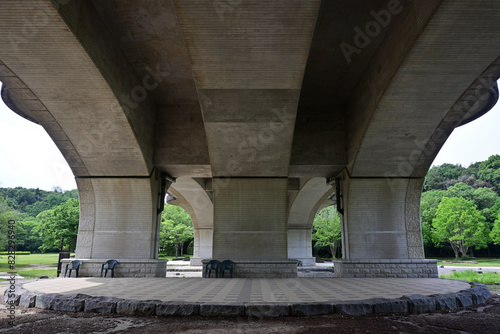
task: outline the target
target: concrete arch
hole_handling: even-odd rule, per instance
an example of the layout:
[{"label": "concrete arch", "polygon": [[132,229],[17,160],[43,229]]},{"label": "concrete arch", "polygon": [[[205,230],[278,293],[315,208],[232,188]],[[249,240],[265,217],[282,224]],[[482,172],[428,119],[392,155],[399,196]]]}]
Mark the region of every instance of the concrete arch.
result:
[{"label": "concrete arch", "polygon": [[213,205],[212,201],[203,187],[192,178],[186,178],[182,177],[177,179],[175,183],[169,188],[168,192],[172,194],[177,199],[171,202],[185,209],[190,215],[193,221],[194,233],[194,253],[191,259],[191,265],[201,265],[201,260],[205,258],[212,258],[213,250],[213,240],[214,218]]},{"label": "concrete arch", "polygon": [[326,183],[326,178],[311,178],[303,185],[292,203],[288,216],[288,228],[312,228],[314,217],[318,209],[329,196],[333,194],[334,188]]},{"label": "concrete arch", "polygon": [[[90,11],[93,7],[69,3],[56,9],[50,1],[2,2],[1,21],[2,37],[0,41],[0,79],[7,88],[2,95],[17,112],[43,126],[61,151],[76,177],[101,176],[149,176],[152,170],[153,140],[154,131],[149,130],[148,122],[154,121],[155,109],[146,98],[139,104],[134,101],[135,87],[142,87],[141,82],[131,75],[127,64],[109,41],[104,44],[107,33],[97,20],[91,22],[91,12],[86,20],[79,20],[70,24],[70,30],[58,11],[64,11],[68,20],[80,11]],[[13,20],[12,17],[25,17],[27,20]],[[111,62],[115,66],[106,66]]]},{"label": "concrete arch", "polygon": [[312,226],[315,215],[319,208],[323,206],[325,202],[329,201],[328,198],[334,192],[334,188],[327,184],[325,178],[311,178],[301,187],[290,208],[288,216],[287,233],[287,239],[288,257],[292,259],[297,259],[302,261],[303,265],[314,265],[315,261],[312,255]]},{"label": "concrete arch", "polygon": [[[500,28],[497,11],[487,5],[463,1],[443,1],[407,55],[388,85],[376,106],[368,101],[369,94],[352,103],[351,119],[364,119],[364,125],[351,130],[348,167],[350,175],[354,177],[424,177],[437,153],[455,127],[473,118],[477,114],[481,115],[492,106],[491,99],[496,100],[496,81],[500,73],[497,59],[500,54],[500,35],[490,33]],[[485,41],[475,37],[479,35],[488,36],[488,47],[484,45]],[[481,24],[474,24],[475,20],[480,20]],[[480,97],[474,95],[480,89]],[[474,17],[474,21],[466,19]]]}]

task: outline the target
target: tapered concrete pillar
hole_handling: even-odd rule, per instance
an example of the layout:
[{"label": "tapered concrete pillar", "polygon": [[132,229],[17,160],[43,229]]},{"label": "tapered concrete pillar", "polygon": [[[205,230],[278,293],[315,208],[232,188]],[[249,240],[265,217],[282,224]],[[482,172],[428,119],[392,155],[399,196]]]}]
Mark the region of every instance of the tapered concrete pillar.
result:
[{"label": "tapered concrete pillar", "polygon": [[437,267],[436,260],[425,260],[424,255],[420,219],[420,198],[423,179],[401,178],[352,178],[344,177],[342,184],[342,197],[344,213],[343,218],[343,260],[335,261],[335,276],[340,277],[437,277]]},{"label": "tapered concrete pillar", "polygon": [[77,178],[80,202],[80,216],[78,236],[75,257],[83,261],[80,271],[80,276],[99,276],[101,263],[109,259],[115,259],[119,261],[115,271],[115,276],[122,277],[166,277],[166,260],[158,260],[158,229],[160,209],[158,203],[161,196],[160,186],[161,181],[157,173],[154,177],[132,178]]},{"label": "tapered concrete pillar", "polygon": [[194,247],[193,252],[194,252],[193,256],[190,260],[190,265],[195,266],[202,265],[202,259],[211,259],[213,256],[213,228],[194,228]]},{"label": "tapered concrete pillar", "polygon": [[220,260],[230,259],[236,262],[235,277],[297,277],[296,260],[288,260],[287,247],[287,188],[288,180],[284,178],[234,178],[217,184],[214,188],[214,223],[213,246],[213,258]]},{"label": "tapered concrete pillar", "polygon": [[316,264],[315,257],[312,256],[312,228],[305,228],[301,229],[297,228],[290,229],[289,227],[288,232],[287,240],[288,244],[288,257],[291,259],[295,259],[300,260],[303,266],[313,266]]}]

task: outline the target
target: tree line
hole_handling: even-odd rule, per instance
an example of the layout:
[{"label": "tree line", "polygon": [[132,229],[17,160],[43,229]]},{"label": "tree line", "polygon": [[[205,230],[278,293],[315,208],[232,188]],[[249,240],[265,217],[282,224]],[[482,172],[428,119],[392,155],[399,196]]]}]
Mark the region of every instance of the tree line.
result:
[{"label": "tree line", "polygon": [[[47,191],[39,189],[29,189],[21,187],[14,188],[0,188],[0,223],[1,235],[5,237],[4,230],[8,220],[16,220],[15,231],[16,250],[21,251],[40,252],[55,251],[60,247],[61,237],[71,238],[75,244],[78,227],[79,209],[77,190],[65,191],[58,187],[54,187],[52,191]],[[0,249],[6,249],[6,238],[0,238]]]},{"label": "tree line", "polygon": [[[500,255],[500,198],[500,155],[492,155],[487,160],[474,163],[467,167],[447,163],[432,167],[425,178],[421,200],[421,216],[423,239],[426,257],[452,255],[456,258],[464,258],[472,256],[480,251],[487,256]],[[313,247],[318,255],[338,257],[341,240],[340,223],[341,219],[333,206],[322,210],[315,216],[312,233]]]},{"label": "tree line", "polygon": [[483,161],[474,163],[466,168],[460,165],[446,164],[432,167],[429,171],[425,180],[421,202],[421,214],[423,238],[426,253],[436,254],[436,250],[441,254],[451,251],[455,258],[464,258],[474,255],[474,251],[485,249],[487,255],[492,255],[492,251],[496,253],[499,249],[494,245],[500,245],[500,155],[494,155]]},{"label": "tree line", "polygon": [[[78,190],[64,191],[56,187],[51,191],[36,189],[29,189],[21,187],[14,188],[0,188],[0,250],[4,250],[7,245],[7,221],[16,220],[16,250],[20,251],[41,252],[53,252],[59,250],[62,237],[65,241],[65,247],[69,247],[69,240],[72,240],[72,250],[76,246],[79,218]],[[191,218],[185,210],[179,207],[167,204],[162,214],[162,219],[160,231],[160,249],[167,255],[181,254],[185,250],[189,251],[186,246],[193,242],[193,230]]]}]

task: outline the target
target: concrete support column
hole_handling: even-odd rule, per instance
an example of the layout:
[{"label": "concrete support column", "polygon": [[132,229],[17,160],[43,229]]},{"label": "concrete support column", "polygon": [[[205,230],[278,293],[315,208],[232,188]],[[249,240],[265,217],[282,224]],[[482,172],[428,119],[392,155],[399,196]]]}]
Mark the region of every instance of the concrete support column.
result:
[{"label": "concrete support column", "polygon": [[214,188],[214,221],[213,258],[220,260],[229,259],[239,263],[235,268],[235,277],[296,277],[296,261],[289,261],[287,249],[287,186],[288,180],[284,178],[236,178],[230,179],[222,186]]},{"label": "concrete support column", "polygon": [[423,179],[401,178],[352,178],[344,177],[342,185],[344,210],[343,225],[343,260],[335,261],[335,272],[337,277],[437,277],[437,266],[435,260],[425,260],[424,255],[420,219],[420,198]]},{"label": "concrete support column", "polygon": [[[158,260],[159,217],[158,206],[161,180],[157,173],[152,177],[134,177],[77,178],[80,202],[80,216],[79,227],[75,258],[85,260],[80,271],[83,276],[97,276],[101,273],[97,270],[87,270],[83,267],[91,267],[107,259],[115,259],[119,261],[117,272],[118,276],[147,277],[161,277],[166,275],[166,260]],[[141,269],[136,265],[137,261],[148,262],[148,266]]]},{"label": "concrete support column", "polygon": [[194,228],[194,253],[190,260],[190,266],[198,266],[202,265],[202,259],[211,259],[213,256],[213,228]]},{"label": "concrete support column", "polygon": [[312,255],[312,228],[305,228],[301,229],[297,228],[291,229],[289,227],[287,236],[288,252],[288,257],[291,259],[296,259],[301,261],[303,266],[315,266],[315,259]]}]

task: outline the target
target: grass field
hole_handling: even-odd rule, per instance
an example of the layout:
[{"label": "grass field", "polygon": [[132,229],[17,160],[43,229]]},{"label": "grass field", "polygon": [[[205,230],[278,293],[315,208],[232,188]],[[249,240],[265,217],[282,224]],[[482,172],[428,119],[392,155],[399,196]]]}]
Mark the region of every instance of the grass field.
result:
[{"label": "grass field", "polygon": [[[0,256],[0,272],[15,271],[21,276],[28,278],[33,278],[45,275],[52,277],[57,275],[57,264],[59,253],[44,253],[42,254],[16,255],[15,260],[15,266],[14,270],[10,270],[8,263],[8,256],[4,255]],[[33,268],[36,267],[51,267],[54,269],[45,269]]]},{"label": "grass field", "polygon": [[[500,258],[472,258],[465,260],[457,260],[454,258],[436,258],[439,260],[438,265],[452,266],[471,267],[500,267]],[[476,262],[478,263],[471,263]]]},{"label": "grass field", "polygon": [[[175,258],[175,256],[165,256],[161,255],[160,254],[159,259],[167,259],[168,261],[172,261],[173,258]],[[194,255],[190,255],[185,254],[181,257],[187,258],[185,257],[191,257]],[[180,257],[181,256],[177,257],[180,258]]]},{"label": "grass field", "polygon": [[438,277],[443,278],[461,280],[480,283],[485,284],[489,284],[500,283],[500,275],[496,273],[490,272],[485,272],[481,274],[475,271],[471,270],[466,270],[464,271],[456,271],[451,274],[447,275],[441,275]]},{"label": "grass field", "polygon": [[32,270],[22,271],[18,271],[18,274],[23,277],[28,279],[33,278],[39,278],[39,277],[44,275],[49,277],[53,277],[57,276],[57,269],[52,269],[54,270]]}]

